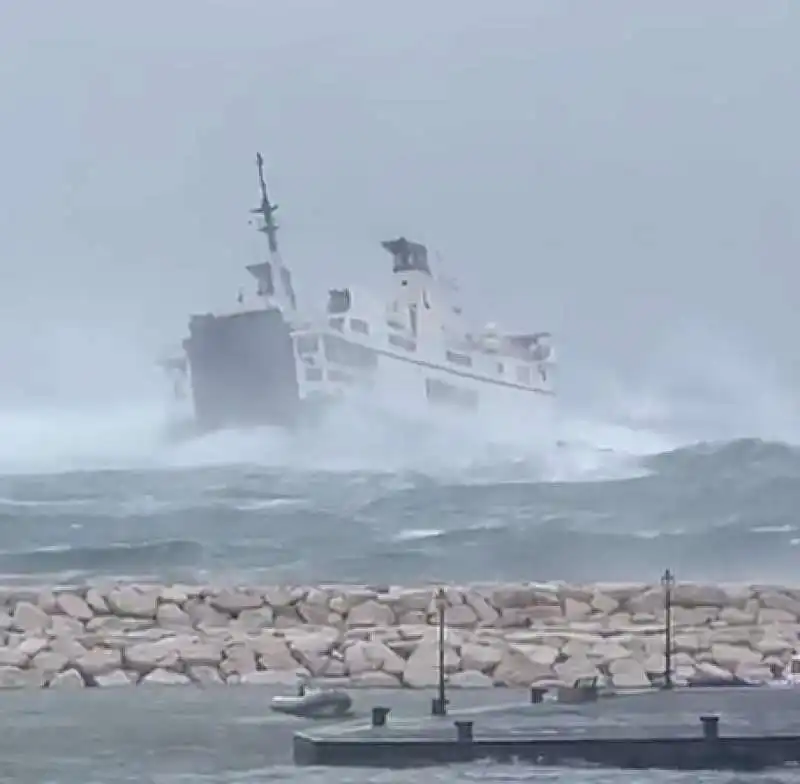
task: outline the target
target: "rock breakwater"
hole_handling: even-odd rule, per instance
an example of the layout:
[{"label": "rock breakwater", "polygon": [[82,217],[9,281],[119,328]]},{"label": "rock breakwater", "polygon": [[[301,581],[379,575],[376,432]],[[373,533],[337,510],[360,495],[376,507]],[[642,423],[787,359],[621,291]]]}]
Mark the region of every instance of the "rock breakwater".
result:
[{"label": "rock breakwater", "polygon": [[[0,589],[0,688],[67,688],[166,685],[295,685],[298,678],[353,687],[433,687],[437,681],[437,626],[436,587],[413,588],[349,586],[295,587],[278,586],[218,588],[206,586],[118,584],[53,590]],[[664,593],[660,585],[513,584],[444,588],[446,628],[445,667],[450,688],[571,684],[577,677],[602,675],[617,687],[645,687],[665,670]],[[777,586],[720,586],[678,584],[672,590],[673,624],[672,666],[676,683],[701,675],[719,678],[750,677],[769,680],[789,660],[800,631],[800,589]]]}]

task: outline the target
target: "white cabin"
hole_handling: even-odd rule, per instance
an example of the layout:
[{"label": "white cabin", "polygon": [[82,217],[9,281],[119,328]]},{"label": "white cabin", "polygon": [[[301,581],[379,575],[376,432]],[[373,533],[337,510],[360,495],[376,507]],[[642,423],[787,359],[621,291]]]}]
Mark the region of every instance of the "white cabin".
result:
[{"label": "white cabin", "polygon": [[425,246],[402,238],[381,243],[393,256],[391,291],[387,303],[354,286],[330,291],[325,314],[294,331],[300,393],[302,398],[339,397],[358,387],[424,401],[470,407],[478,406],[482,392],[531,401],[553,394],[554,352],[547,342],[548,332],[523,335],[503,334],[492,324],[476,334],[468,331],[460,309],[451,303],[446,289],[431,275]]}]

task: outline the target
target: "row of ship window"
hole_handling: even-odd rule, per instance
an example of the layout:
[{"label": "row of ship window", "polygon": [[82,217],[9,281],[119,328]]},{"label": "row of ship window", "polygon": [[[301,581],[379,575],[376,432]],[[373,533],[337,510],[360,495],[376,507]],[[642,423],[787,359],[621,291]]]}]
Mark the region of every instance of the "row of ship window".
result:
[{"label": "row of ship window", "polygon": [[[377,362],[377,355],[369,348],[343,340],[336,339],[332,336],[327,336],[324,343],[326,358],[330,361],[353,367],[365,368],[374,367]],[[391,345],[409,352],[416,351],[416,342],[402,335],[390,334],[388,340]],[[300,336],[298,340],[298,353],[315,353],[319,344],[316,336]],[[449,350],[446,353],[446,358],[450,363],[462,367],[471,367],[473,363],[470,356]],[[531,384],[531,368],[523,365],[516,368],[517,381],[526,384]],[[504,375],[504,363],[498,362],[495,367],[499,375]],[[351,323],[360,322],[368,329],[367,323],[357,319],[350,319]]]}]

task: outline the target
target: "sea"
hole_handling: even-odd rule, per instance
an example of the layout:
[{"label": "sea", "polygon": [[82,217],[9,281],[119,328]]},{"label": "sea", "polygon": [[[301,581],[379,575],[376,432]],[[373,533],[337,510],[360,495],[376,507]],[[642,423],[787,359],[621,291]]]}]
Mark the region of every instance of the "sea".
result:
[{"label": "sea", "polygon": [[[541,419],[524,412],[495,411],[490,416],[398,418],[360,407],[294,433],[273,429],[221,432],[193,438],[170,436],[164,412],[155,407],[22,408],[0,411],[0,585],[62,585],[116,579],[269,584],[338,582],[378,584],[543,580],[657,582],[666,567],[683,580],[796,583],[800,551],[800,442],[772,404],[754,419],[752,406],[677,413],[631,403],[610,414],[584,410],[559,411]],[[295,782],[329,784],[417,781],[418,772],[293,769],[280,737],[289,736],[269,716],[265,691],[241,689],[214,692],[130,689],[107,694],[5,693],[0,718],[0,782]],[[565,770],[484,764],[425,772],[430,782],[549,782],[555,783],[800,781],[792,770],[750,775]]]}]

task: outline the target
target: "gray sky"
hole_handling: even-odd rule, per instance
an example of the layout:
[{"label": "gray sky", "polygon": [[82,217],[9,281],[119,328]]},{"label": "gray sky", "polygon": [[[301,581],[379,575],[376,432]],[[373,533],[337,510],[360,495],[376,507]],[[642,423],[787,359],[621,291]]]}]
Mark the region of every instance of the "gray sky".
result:
[{"label": "gray sky", "polygon": [[[378,241],[404,233],[443,255],[444,271],[460,277],[465,303],[479,318],[517,329],[551,328],[559,338],[565,383],[593,380],[596,365],[626,380],[718,372],[737,379],[769,364],[791,378],[797,363],[800,151],[800,4],[795,0],[544,1],[408,0],[398,4],[371,0],[143,0],[135,4],[94,0],[43,0],[0,4],[0,281],[0,377],[4,399],[103,393],[132,396],[144,389],[151,356],[182,335],[188,311],[203,311],[233,299],[260,247],[246,211],[258,201],[252,156],[261,148],[281,217],[283,249],[305,300],[353,280],[380,284],[390,264]],[[703,351],[716,353],[710,372]]]}]

